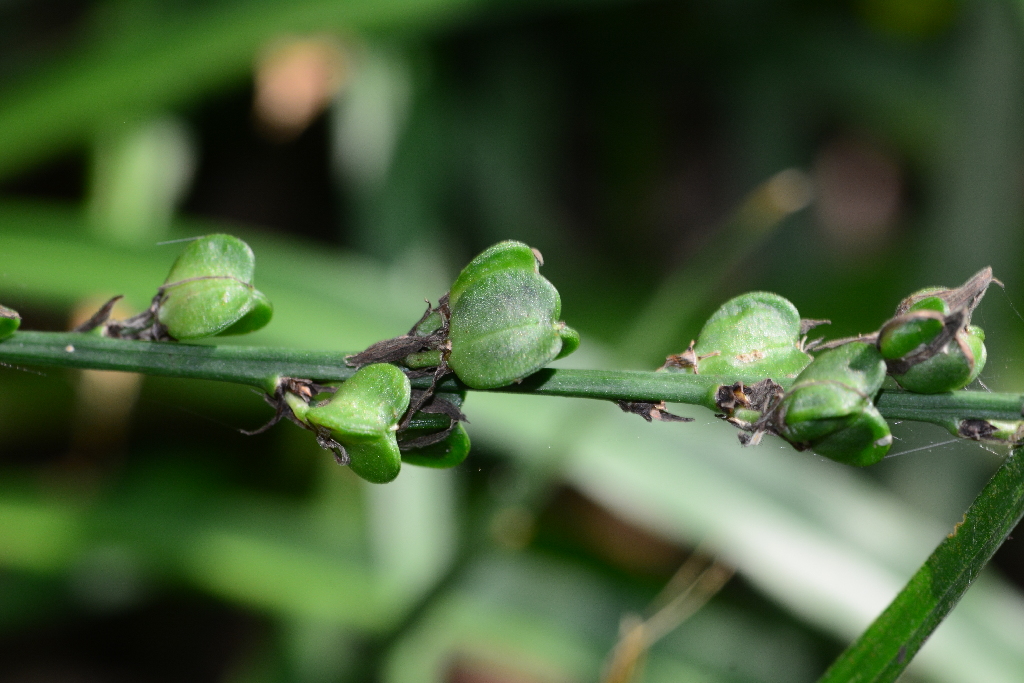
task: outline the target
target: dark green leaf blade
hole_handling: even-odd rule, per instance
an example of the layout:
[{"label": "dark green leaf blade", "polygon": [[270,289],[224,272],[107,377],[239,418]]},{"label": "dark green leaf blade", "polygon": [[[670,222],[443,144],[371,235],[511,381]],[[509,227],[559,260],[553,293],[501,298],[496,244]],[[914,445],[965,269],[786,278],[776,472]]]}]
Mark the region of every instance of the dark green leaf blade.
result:
[{"label": "dark green leaf blade", "polygon": [[880,683],[895,680],[935,629],[959,601],[985,565],[1024,515],[1024,456],[1018,448],[1007,458],[972,504],[961,523],[941,543],[889,606],[861,636],[839,657],[820,679],[818,683]]}]

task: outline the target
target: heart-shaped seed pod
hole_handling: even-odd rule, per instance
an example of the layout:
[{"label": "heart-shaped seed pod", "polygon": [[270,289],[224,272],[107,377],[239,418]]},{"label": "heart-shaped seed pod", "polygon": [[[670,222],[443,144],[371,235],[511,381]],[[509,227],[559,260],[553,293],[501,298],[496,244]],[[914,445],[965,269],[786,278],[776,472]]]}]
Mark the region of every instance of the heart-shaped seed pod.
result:
[{"label": "heart-shaped seed pod", "polygon": [[931,394],[959,390],[974,381],[983,369],[987,358],[983,329],[965,323],[970,311],[963,308],[952,312],[946,300],[931,293],[949,291],[932,288],[911,295],[912,303],[899,307],[903,312],[885,324],[879,331],[877,345],[888,365],[890,373],[903,388],[913,392]]},{"label": "heart-shaped seed pod", "polygon": [[925,361],[912,366],[904,374],[893,374],[894,378],[900,386],[909,391],[926,394],[933,394],[959,390],[973,382],[984,368],[987,358],[987,352],[984,342],[985,336],[982,329],[974,325],[970,325],[945,344],[932,356]]},{"label": "heart-shaped seed pod", "polygon": [[402,459],[396,437],[399,422],[409,405],[411,394],[410,383],[405,374],[394,365],[379,363],[362,367],[342,384],[328,403],[320,406],[308,407],[301,400],[288,402],[298,418],[315,428],[326,429],[334,440],[343,447],[348,456],[351,469],[362,478],[374,483],[385,483],[393,480],[399,473]]},{"label": "heart-shaped seed pod", "polygon": [[919,300],[903,314],[887,322],[879,332],[877,345],[885,360],[894,360],[902,358],[922,349],[933,341],[945,328],[945,319],[949,312],[945,302],[939,297],[931,296]]},{"label": "heart-shaped seed pod", "polygon": [[893,440],[888,426],[873,404],[873,398],[881,386],[886,374],[885,360],[874,346],[861,342],[853,342],[821,353],[798,376],[775,410],[771,422],[773,430],[800,450],[813,449],[816,453],[847,464],[862,466],[878,462],[887,452]]},{"label": "heart-shaped seed pod", "polygon": [[19,314],[12,309],[0,305],[0,340],[4,339],[12,335],[20,327],[21,318]]},{"label": "heart-shaped seed pod", "polygon": [[268,299],[252,285],[255,261],[253,253],[246,243],[230,235],[214,234],[191,241],[175,262],[161,290],[163,295],[156,313],[157,319],[174,339],[189,340],[212,336],[241,334],[259,329],[268,323],[272,315],[272,307]]},{"label": "heart-shaped seed pod", "polygon": [[664,367],[665,370],[726,376],[749,384],[768,377],[779,380],[796,377],[813,359],[802,349],[801,340],[806,329],[795,306],[785,298],[769,292],[748,292],[726,302],[707,320],[695,344],[683,354],[669,356]]},{"label": "heart-shaped seed pod", "polygon": [[952,289],[933,287],[920,290],[904,299],[897,308],[895,317],[887,322],[878,332],[877,345],[886,361],[889,372],[903,388],[919,393],[941,393],[962,388],[977,378],[983,368],[987,355],[984,345],[984,333],[980,328],[970,325],[971,315],[992,282],[1000,283],[992,277],[991,268],[984,268],[960,287]]},{"label": "heart-shaped seed pod", "polygon": [[559,294],[553,285],[539,274],[539,261],[535,252],[522,242],[506,241],[493,246],[478,256],[463,270],[450,291],[449,304],[451,313],[449,336],[451,349],[447,364],[465,384],[477,390],[504,386],[535,372],[554,360],[569,354],[579,346],[579,334],[558,320],[561,304]]}]

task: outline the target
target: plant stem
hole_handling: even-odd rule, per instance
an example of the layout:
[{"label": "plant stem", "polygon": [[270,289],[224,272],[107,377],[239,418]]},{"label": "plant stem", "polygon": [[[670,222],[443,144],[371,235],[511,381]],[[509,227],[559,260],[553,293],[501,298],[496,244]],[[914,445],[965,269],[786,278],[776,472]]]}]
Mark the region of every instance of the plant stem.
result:
[{"label": "plant stem", "polygon": [[1024,459],[1021,449],[1015,449],[999,468],[965,514],[964,518],[940,544],[888,607],[860,637],[839,657],[822,677],[818,683],[835,683],[850,681],[862,683],[882,683],[895,680],[938,625],[955,606],[985,565],[1024,515]]},{"label": "plant stem", "polygon": [[[93,334],[38,332],[20,332],[0,343],[1,363],[137,372],[150,375],[213,380],[251,385],[272,393],[280,376],[326,381],[345,381],[355,370],[345,365],[345,353],[259,347],[202,345],[110,339]],[[559,369],[544,369],[518,383],[491,391],[611,400],[667,402],[709,406],[710,390],[721,384],[731,384],[735,378],[660,372]],[[877,406],[885,418],[931,422],[945,425],[966,418],[1006,420],[1020,420],[1024,395],[966,391],[929,395],[887,389],[878,397]],[[438,388],[452,391],[466,388],[451,377]],[[428,386],[429,378],[414,379],[414,386]]]}]

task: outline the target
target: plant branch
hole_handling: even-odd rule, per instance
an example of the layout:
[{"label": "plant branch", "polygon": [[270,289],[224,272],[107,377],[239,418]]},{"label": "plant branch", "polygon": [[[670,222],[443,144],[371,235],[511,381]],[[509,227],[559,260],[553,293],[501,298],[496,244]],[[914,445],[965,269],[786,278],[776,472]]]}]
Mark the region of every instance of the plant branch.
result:
[{"label": "plant branch", "polygon": [[[214,380],[250,385],[272,393],[279,377],[303,378],[325,382],[346,380],[355,370],[346,365],[344,353],[226,345],[206,345],[109,339],[91,333],[20,332],[0,343],[1,363],[123,371],[170,377]],[[679,373],[635,371],[544,369],[518,383],[491,391],[613,400],[681,403],[709,406],[709,390],[721,384],[731,384],[735,378]],[[961,391],[929,396],[888,389],[879,396],[876,404],[885,418],[931,422],[944,425],[963,419],[1021,420],[1022,394]],[[466,389],[450,376],[438,388],[442,390]],[[415,387],[426,388],[431,378],[412,380]]]}]

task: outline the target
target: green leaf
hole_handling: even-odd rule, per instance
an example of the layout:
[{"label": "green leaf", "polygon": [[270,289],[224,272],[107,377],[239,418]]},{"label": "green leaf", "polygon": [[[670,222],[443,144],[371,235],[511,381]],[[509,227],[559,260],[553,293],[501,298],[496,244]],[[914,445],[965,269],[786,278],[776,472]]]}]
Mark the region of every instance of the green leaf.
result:
[{"label": "green leaf", "polygon": [[861,683],[883,683],[895,680],[935,629],[956,605],[989,560],[1024,515],[1024,459],[1019,448],[1007,458],[972,504],[961,523],[945,538],[890,605],[860,637],[844,652],[821,678],[819,683],[836,683],[854,681]]}]

